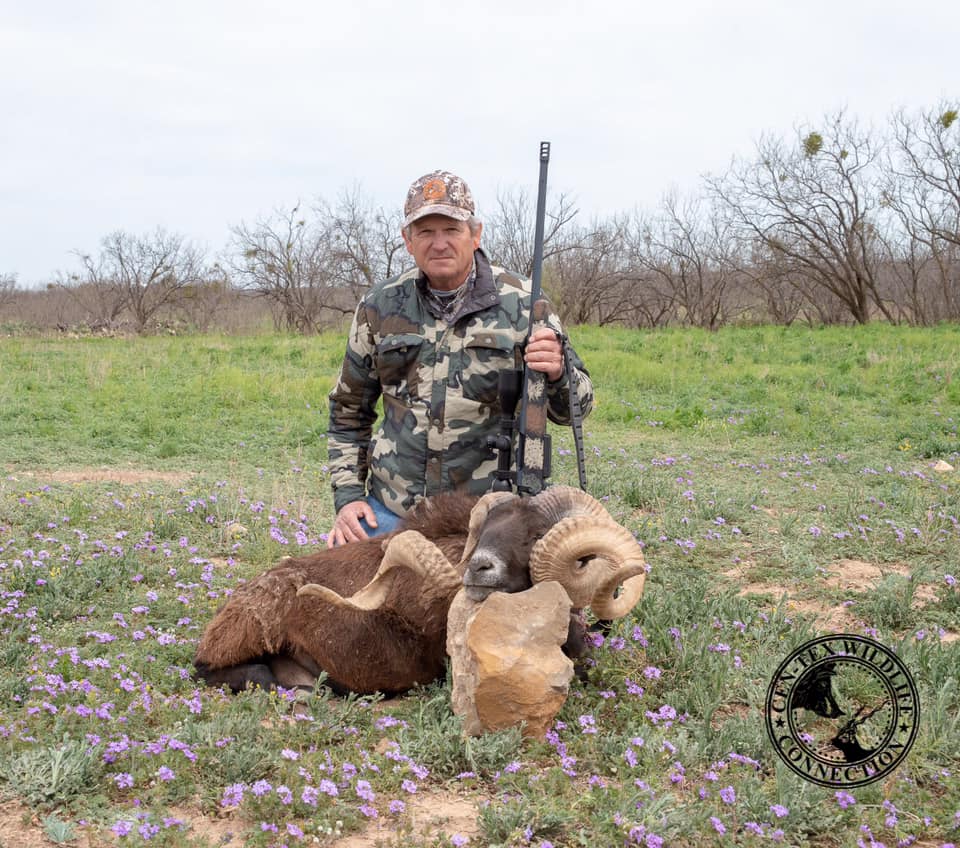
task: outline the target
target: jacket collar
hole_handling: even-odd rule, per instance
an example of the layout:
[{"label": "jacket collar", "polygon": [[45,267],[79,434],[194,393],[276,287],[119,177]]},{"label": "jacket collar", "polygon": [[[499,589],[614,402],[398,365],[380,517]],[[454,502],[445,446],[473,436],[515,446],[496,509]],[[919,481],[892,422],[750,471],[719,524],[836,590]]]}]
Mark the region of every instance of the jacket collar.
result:
[{"label": "jacket collar", "polygon": [[[472,285],[451,324],[455,324],[463,317],[492,307],[499,303],[499,298],[491,265],[483,250],[479,248],[474,253],[476,275]],[[429,284],[424,274],[420,272],[417,277],[416,284],[421,293],[425,292],[426,288]]]}]

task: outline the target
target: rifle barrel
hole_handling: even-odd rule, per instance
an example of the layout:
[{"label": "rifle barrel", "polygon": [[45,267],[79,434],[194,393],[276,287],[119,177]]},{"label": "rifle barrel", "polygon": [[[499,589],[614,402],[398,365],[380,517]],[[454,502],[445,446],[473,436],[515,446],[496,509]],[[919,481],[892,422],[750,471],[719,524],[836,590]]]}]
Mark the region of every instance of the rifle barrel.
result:
[{"label": "rifle barrel", "polygon": [[547,183],[547,174],[550,155],[550,142],[540,142],[540,164],[535,231],[533,264],[531,277],[532,283],[532,294],[531,303],[541,298],[542,290],[542,274],[546,205]]}]

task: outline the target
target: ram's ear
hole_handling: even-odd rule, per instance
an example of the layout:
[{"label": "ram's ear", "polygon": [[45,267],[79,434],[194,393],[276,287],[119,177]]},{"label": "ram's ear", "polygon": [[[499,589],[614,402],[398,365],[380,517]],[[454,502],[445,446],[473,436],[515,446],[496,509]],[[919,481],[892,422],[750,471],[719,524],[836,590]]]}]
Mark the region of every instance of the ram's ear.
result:
[{"label": "ram's ear", "polygon": [[351,597],[345,598],[327,587],[319,584],[306,584],[297,591],[298,596],[318,596],[332,604],[361,611],[379,609],[386,604],[400,568],[405,568],[422,577],[423,587],[420,597],[428,604],[439,599],[452,597],[460,587],[461,577],[436,545],[417,531],[408,530],[397,534],[387,542],[383,558],[377,572],[371,581]]}]

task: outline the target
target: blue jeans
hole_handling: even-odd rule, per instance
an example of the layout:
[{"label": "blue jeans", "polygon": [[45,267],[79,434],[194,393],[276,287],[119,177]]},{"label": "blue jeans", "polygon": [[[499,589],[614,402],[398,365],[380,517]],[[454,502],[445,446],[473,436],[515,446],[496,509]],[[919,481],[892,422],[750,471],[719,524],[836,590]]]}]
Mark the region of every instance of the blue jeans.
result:
[{"label": "blue jeans", "polygon": [[368,535],[372,537],[384,534],[396,530],[402,518],[391,511],[378,499],[369,495],[366,499],[367,504],[373,509],[378,525],[376,528],[370,527],[365,519],[360,519],[360,525]]}]

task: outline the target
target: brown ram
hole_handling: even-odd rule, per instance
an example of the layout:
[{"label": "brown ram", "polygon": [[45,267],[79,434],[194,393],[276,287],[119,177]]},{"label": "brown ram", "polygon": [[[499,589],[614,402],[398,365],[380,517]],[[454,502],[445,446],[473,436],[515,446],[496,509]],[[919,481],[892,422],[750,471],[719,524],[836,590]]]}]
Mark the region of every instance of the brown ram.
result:
[{"label": "brown ram", "polygon": [[421,501],[396,533],[284,561],[238,589],[205,629],[195,656],[196,675],[212,685],[229,685],[235,692],[250,684],[291,686],[312,685],[323,671],[334,691],[399,693],[444,676],[447,611],[455,593],[464,585],[469,596],[480,600],[492,591],[519,592],[542,580],[556,580],[564,586],[575,608],[590,606],[599,618],[610,619],[628,614],[642,593],[646,569],[639,545],[628,530],[615,523],[600,503],[577,489],[555,486],[530,499],[500,492],[479,498],[453,493]]}]

